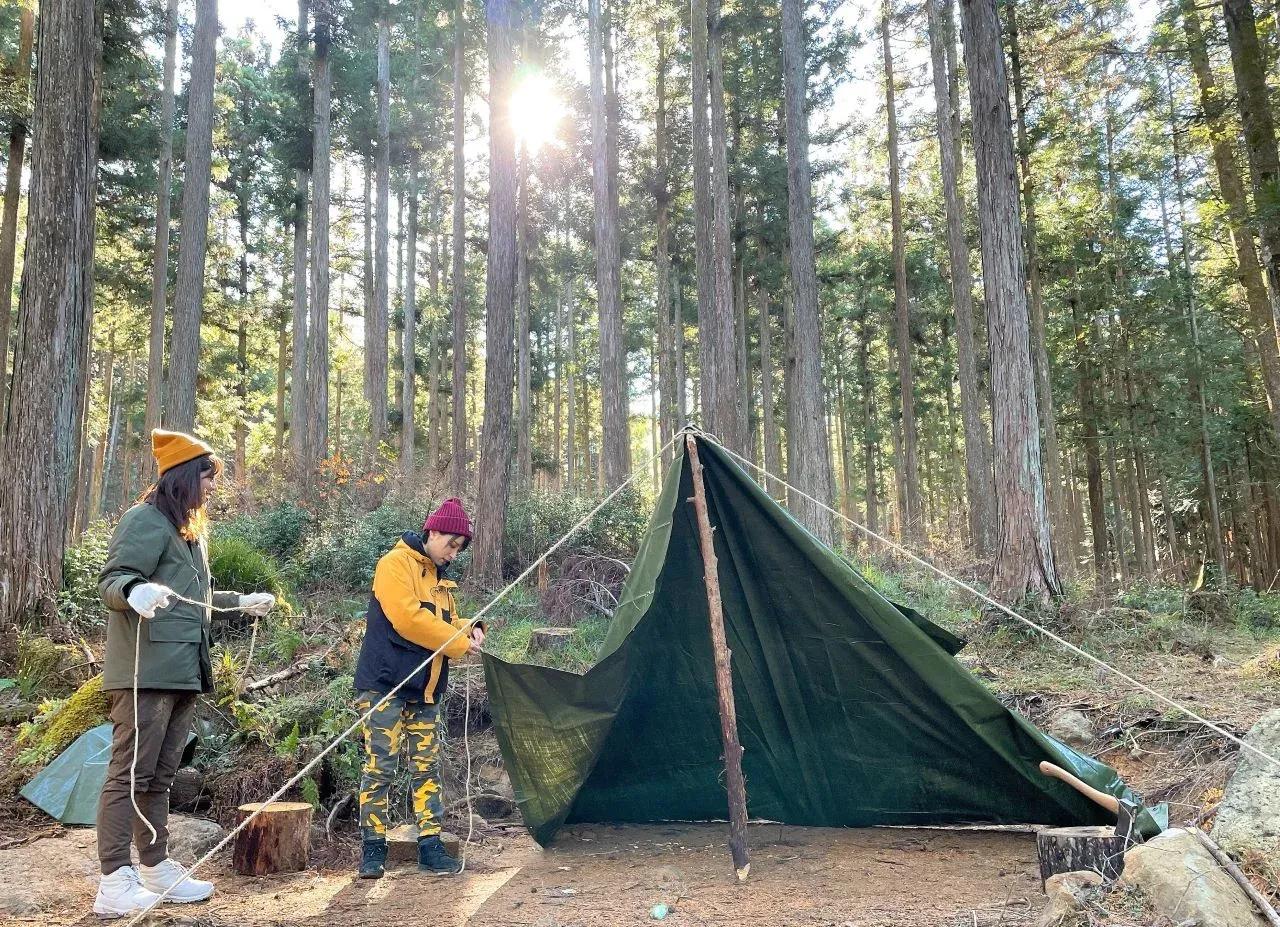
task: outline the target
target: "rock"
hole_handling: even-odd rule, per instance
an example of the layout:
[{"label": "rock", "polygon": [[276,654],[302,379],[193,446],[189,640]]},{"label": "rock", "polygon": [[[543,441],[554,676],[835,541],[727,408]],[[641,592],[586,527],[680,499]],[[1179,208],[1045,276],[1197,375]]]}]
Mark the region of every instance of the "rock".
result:
[{"label": "rock", "polygon": [[[387,866],[411,863],[417,865],[417,855],[418,835],[416,825],[406,824],[392,829],[387,833],[388,851]],[[445,850],[456,858],[460,853],[461,841],[458,837],[449,833],[441,833],[440,837]]]},{"label": "rock", "polygon": [[215,822],[199,818],[176,814],[171,814],[169,820],[169,856],[184,865],[191,865],[206,854],[226,836],[226,831]]},{"label": "rock", "polygon": [[1077,710],[1069,709],[1058,712],[1051,720],[1046,729],[1049,734],[1059,740],[1073,747],[1087,747],[1092,743],[1095,737],[1093,726],[1087,715]]},{"label": "rock", "polygon": [[1126,853],[1123,879],[1128,884],[1140,888],[1153,904],[1157,912],[1174,924],[1190,923],[1202,927],[1264,927],[1265,923],[1241,888],[1217,863],[1193,833],[1183,828],[1165,832],[1144,844],[1138,845]]},{"label": "rock", "polygon": [[1104,882],[1102,877],[1096,872],[1083,871],[1057,874],[1047,880],[1045,890],[1049,900],[1035,922],[1035,927],[1082,927],[1088,923],[1083,903],[1085,895]]},{"label": "rock", "polygon": [[[1274,871],[1280,871],[1280,769],[1249,751],[1242,751],[1238,766],[1227,784],[1212,833],[1215,840],[1224,849],[1238,856],[1250,851],[1263,855]],[[1265,716],[1253,726],[1246,738],[1248,744],[1273,757],[1280,757],[1280,709]]]}]

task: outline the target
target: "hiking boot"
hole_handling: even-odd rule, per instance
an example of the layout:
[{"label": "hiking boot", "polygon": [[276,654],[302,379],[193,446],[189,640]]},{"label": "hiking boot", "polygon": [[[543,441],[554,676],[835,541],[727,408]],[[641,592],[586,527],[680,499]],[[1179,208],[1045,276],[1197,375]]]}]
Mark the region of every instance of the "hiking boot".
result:
[{"label": "hiking boot", "polygon": [[102,876],[93,907],[94,913],[101,918],[112,919],[144,911],[153,906],[160,896],[144,887],[136,869],[131,866],[123,866],[108,875]]},{"label": "hiking boot", "polygon": [[379,879],[385,874],[385,864],[388,852],[388,846],[385,838],[365,838],[362,843],[362,852],[358,878],[365,879]]},{"label": "hiking boot", "polygon": [[421,837],[418,842],[418,868],[420,872],[429,872],[441,875],[458,874],[462,869],[462,863],[447,852],[439,836]]},{"label": "hiking boot", "polygon": [[138,869],[143,886],[148,890],[164,897],[165,902],[182,904],[203,901],[209,898],[214,892],[214,883],[189,877],[186,868],[172,859],[166,858],[154,867],[140,865]]}]

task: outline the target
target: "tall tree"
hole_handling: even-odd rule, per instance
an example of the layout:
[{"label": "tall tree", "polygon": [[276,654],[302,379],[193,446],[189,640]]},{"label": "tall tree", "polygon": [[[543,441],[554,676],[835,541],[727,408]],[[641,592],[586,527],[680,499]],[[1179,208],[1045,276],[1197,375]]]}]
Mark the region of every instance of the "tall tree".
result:
[{"label": "tall tree", "polygon": [[[295,169],[295,184],[292,220],[293,232],[293,289],[291,330],[292,338],[290,392],[290,446],[295,479],[299,479],[305,472],[308,427],[306,415],[307,377],[307,329],[309,308],[308,289],[308,196],[310,184],[310,169],[305,164]],[[298,84],[303,97],[309,82],[304,54],[309,44],[309,0],[300,0],[296,33]],[[299,100],[301,109],[308,112],[312,110],[311,100]]]},{"label": "tall tree", "polygon": [[667,446],[677,427],[673,326],[671,319],[671,229],[672,197],[668,147],[667,106],[667,76],[669,64],[668,44],[670,21],[661,16],[655,24],[656,53],[655,82],[655,127],[654,131],[655,163],[654,194],[656,203],[655,260],[656,310],[658,317],[659,353],[660,433],[664,472],[672,463],[672,451]]},{"label": "tall tree", "polygon": [[1274,315],[1280,318],[1280,208],[1280,158],[1266,77],[1266,63],[1257,32],[1255,12],[1251,0],[1224,0],[1223,7],[1227,33],[1256,211],[1255,220],[1258,226]]},{"label": "tall tree", "polygon": [[626,480],[630,472],[630,441],[627,419],[626,351],[623,332],[617,208],[612,194],[603,66],[604,31],[599,0],[588,0],[592,153],[597,294],[600,324],[600,353],[604,480],[610,490]]},{"label": "tall tree", "polygon": [[402,427],[400,461],[402,473],[407,478],[412,478],[415,468],[416,418],[416,345],[417,321],[417,266],[419,223],[418,166],[417,151],[410,153],[408,181],[408,224],[406,241],[407,261],[403,306],[404,317],[402,351],[403,374],[402,379]]},{"label": "tall tree", "polygon": [[[372,316],[366,323],[366,350],[369,355],[369,385],[370,421],[374,446],[384,439],[387,427],[387,343],[389,319],[389,208],[390,184],[390,3],[382,7],[378,21],[377,58],[377,131],[374,234],[374,262]],[[416,209],[416,197],[410,207]]]},{"label": "tall tree", "polygon": [[490,176],[489,193],[489,242],[487,254],[486,293],[488,308],[486,322],[485,405],[478,481],[477,522],[482,528],[476,539],[473,567],[477,576],[492,582],[501,578],[503,529],[506,511],[514,376],[513,339],[516,262],[516,155],[511,113],[512,78],[515,47],[513,39],[515,11],[513,0],[489,0],[487,7],[490,120],[489,133]]},{"label": "tall tree", "polygon": [[951,291],[956,329],[956,342],[961,410],[963,421],[966,484],[971,542],[981,558],[994,553],[995,508],[991,470],[990,441],[982,419],[982,400],[978,385],[977,358],[974,335],[973,281],[970,266],[970,254],[965,231],[965,208],[959,185],[960,143],[958,101],[953,94],[953,83],[959,83],[954,67],[954,31],[951,0],[926,0],[944,205],[946,213]]},{"label": "tall tree", "polygon": [[783,0],[781,14],[786,128],[789,252],[792,299],[793,368],[788,389],[788,481],[811,498],[792,499],[792,511],[826,545],[835,541],[830,514],[821,506],[832,506],[831,464],[823,392],[821,326],[814,247],[812,189],[807,110],[807,44],[803,0]]},{"label": "tall tree", "polygon": [[1270,414],[1273,437],[1280,444],[1280,353],[1277,348],[1276,326],[1249,224],[1248,200],[1235,157],[1232,128],[1226,120],[1226,103],[1219,89],[1208,55],[1199,12],[1193,0],[1180,0],[1188,57],[1198,86],[1201,109],[1209,131],[1213,161],[1218,180],[1219,192],[1227,209],[1228,227],[1236,260],[1237,275],[1245,294],[1253,338],[1257,347]]},{"label": "tall tree", "polygon": [[9,628],[42,611],[49,615],[60,583],[73,484],[80,460],[79,426],[85,404],[89,335],[93,310],[94,244],[98,138],[98,113],[102,24],[93,0],[70,0],[45,5],[39,18],[37,43],[39,62],[34,100],[31,167],[25,254],[15,340],[13,378],[23,388],[13,391],[4,412],[0,445],[0,623]]},{"label": "tall tree", "polygon": [[[1027,275],[1030,293],[1030,333],[1038,410],[1043,434],[1043,450],[1048,486],[1049,512],[1060,550],[1070,534],[1063,489],[1065,483],[1062,473],[1061,456],[1046,334],[1046,316],[1040,270],[1037,207],[1035,181],[1031,168],[1031,143],[1026,123],[1026,106],[1016,0],[1011,0],[1006,6],[1009,42],[1009,57],[1012,74],[1017,132],[1017,149],[1021,180],[1021,192],[1025,221],[1023,228],[1025,245]],[[1072,560],[1069,556],[1060,560],[1068,565]]]},{"label": "tall tree", "polygon": [[315,9],[314,38],[314,56],[312,70],[313,96],[313,142],[312,165],[313,176],[310,263],[310,310],[308,330],[307,389],[305,407],[307,430],[304,472],[309,475],[328,454],[329,437],[328,420],[328,376],[329,372],[328,319],[330,282],[329,245],[331,98],[331,65],[330,61],[332,20],[331,0],[319,0]]},{"label": "tall tree", "polygon": [[523,146],[518,156],[517,263],[516,302],[517,322],[516,346],[518,354],[517,370],[518,420],[516,425],[518,485],[521,491],[528,492],[532,485],[533,470],[532,466],[531,370],[529,254],[530,247],[529,198],[530,169],[528,148]]},{"label": "tall tree", "polygon": [[882,7],[881,28],[884,66],[892,240],[891,246],[894,277],[895,335],[898,364],[902,437],[900,469],[902,476],[903,497],[899,500],[903,533],[908,542],[919,542],[923,533],[918,452],[919,437],[916,421],[911,342],[911,315],[906,268],[906,248],[902,217],[900,162],[897,134],[896,93],[890,35],[892,13],[891,0],[885,0]]},{"label": "tall tree", "polygon": [[218,26],[217,0],[197,0],[188,89],[187,130],[179,249],[164,422],[168,428],[188,431],[194,428],[196,411],[196,386],[201,340],[201,321],[205,287],[205,269],[207,250],[214,108],[215,57]]},{"label": "tall tree", "polygon": [[[146,403],[144,433],[148,435],[161,424],[162,417],[162,394],[164,383],[164,345],[171,214],[173,155],[173,133],[175,102],[175,77],[177,50],[178,0],[167,0],[164,19],[165,39],[160,125],[160,155],[157,168],[155,232],[152,259],[152,290]],[[148,454],[145,465],[148,474],[154,473],[154,459]]]},{"label": "tall tree", "polygon": [[452,446],[449,484],[455,494],[461,494],[466,483],[468,426],[466,412],[466,356],[467,334],[465,284],[465,161],[464,152],[465,126],[465,0],[456,0],[454,15],[453,80],[453,152],[451,312],[452,342]]},{"label": "tall tree", "polygon": [[1027,300],[1008,85],[995,0],[960,0],[965,56],[969,79],[978,193],[979,223],[992,369],[994,470],[997,505],[997,552],[991,589],[994,596],[1009,603],[1030,596],[1043,599],[1062,594],[1054,559],[1041,467],[1039,423],[1030,350]]},{"label": "tall tree", "polygon": [[10,129],[4,198],[3,218],[0,222],[0,431],[2,431],[8,391],[13,284],[16,251],[19,202],[29,115],[28,110],[29,86],[35,27],[34,0],[25,0],[20,9],[19,47],[13,75],[13,107],[10,113]]}]

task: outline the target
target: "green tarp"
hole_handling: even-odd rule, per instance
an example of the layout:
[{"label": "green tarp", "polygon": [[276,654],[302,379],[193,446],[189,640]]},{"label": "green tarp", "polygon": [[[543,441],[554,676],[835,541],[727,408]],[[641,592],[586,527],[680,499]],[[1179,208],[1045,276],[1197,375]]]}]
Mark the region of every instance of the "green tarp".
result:
[{"label": "green tarp", "polygon": [[[105,780],[111,749],[113,724],[105,723],[91,729],[82,735],[20,790],[20,795],[64,824],[95,825],[99,798]],[[182,760],[184,764],[190,761],[197,738],[189,733]]]},{"label": "green tarp", "polygon": [[[1137,801],[1112,769],[1057,742],[1005,707],[953,657],[963,643],[915,612],[897,607],[872,588],[848,563],[816,540],[715,445],[699,438],[710,520],[713,527],[751,818],[818,826],[912,825],[977,822],[1070,825],[1115,823],[1102,808],[1038,770],[1038,762],[1049,759],[1105,792]],[[484,656],[492,716],[520,810],[534,838],[545,845],[565,823],[727,819],[727,809],[706,595],[688,460],[682,451],[667,478],[597,663],[584,675]],[[1139,822],[1148,834],[1160,828],[1145,810]]]}]

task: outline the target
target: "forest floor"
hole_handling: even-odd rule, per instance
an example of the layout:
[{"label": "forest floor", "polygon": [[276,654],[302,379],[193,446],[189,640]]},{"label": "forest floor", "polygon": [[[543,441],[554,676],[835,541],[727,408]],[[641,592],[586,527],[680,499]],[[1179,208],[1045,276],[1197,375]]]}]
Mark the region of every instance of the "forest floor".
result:
[{"label": "forest floor", "polygon": [[[206,927],[293,924],[352,927],[404,923],[490,927],[598,927],[650,923],[653,905],[668,904],[670,924],[739,924],[761,919],[780,927],[905,927],[1032,924],[1044,902],[1032,829],[817,829],[757,823],[749,833],[753,869],[746,885],[734,884],[723,824],[571,827],[544,850],[529,838],[517,818],[480,818],[464,875],[452,880],[420,875],[413,866],[394,868],[380,882],[355,879],[358,837],[349,815],[335,815],[332,837],[324,829],[326,814],[348,792],[350,781],[322,781],[308,871],[258,880],[236,876],[225,853],[199,875],[215,880],[219,892],[206,905],[164,907],[148,923]],[[1239,749],[1203,724],[1039,636],[979,614],[937,586],[915,585],[881,573],[889,597],[910,603],[971,641],[957,658],[1005,703],[1048,731],[1067,710],[1088,718],[1088,740],[1077,747],[1111,764],[1149,803],[1168,802],[1171,824],[1209,826]],[[1246,597],[1228,617],[1200,615],[1177,592],[1071,602],[1039,620],[1085,649],[1238,736],[1280,703],[1280,619]],[[317,665],[228,717],[229,709],[210,704],[215,732],[204,748],[213,802],[201,810],[227,826],[238,803],[257,799],[348,721],[352,644],[332,628],[348,626],[356,605],[335,601],[300,623],[282,625],[260,645],[255,676],[316,653]],[[93,829],[62,827],[23,800],[0,801],[0,913],[0,923],[89,925],[97,872]],[[461,797],[461,695],[474,673],[459,671],[448,706],[452,741],[446,745],[445,794]],[[503,774],[492,732],[484,729],[483,692],[474,693],[470,746],[480,784]],[[17,764],[16,721],[0,729],[0,771],[8,796],[34,769]],[[536,601],[514,605],[504,635],[492,639],[520,659]],[[1131,897],[1116,897],[1114,917],[1090,914],[1090,924],[1156,924]],[[603,623],[588,632],[579,624],[581,663],[594,652]],[[1275,873],[1254,868],[1255,884],[1274,898],[1280,896]],[[465,834],[466,809],[454,805],[448,829]],[[244,666],[229,656],[219,665],[222,676],[240,674]],[[233,637],[224,646],[226,653],[245,651],[248,641]],[[14,891],[34,900],[26,912],[10,902]],[[308,733],[299,749],[297,717]]]}]

